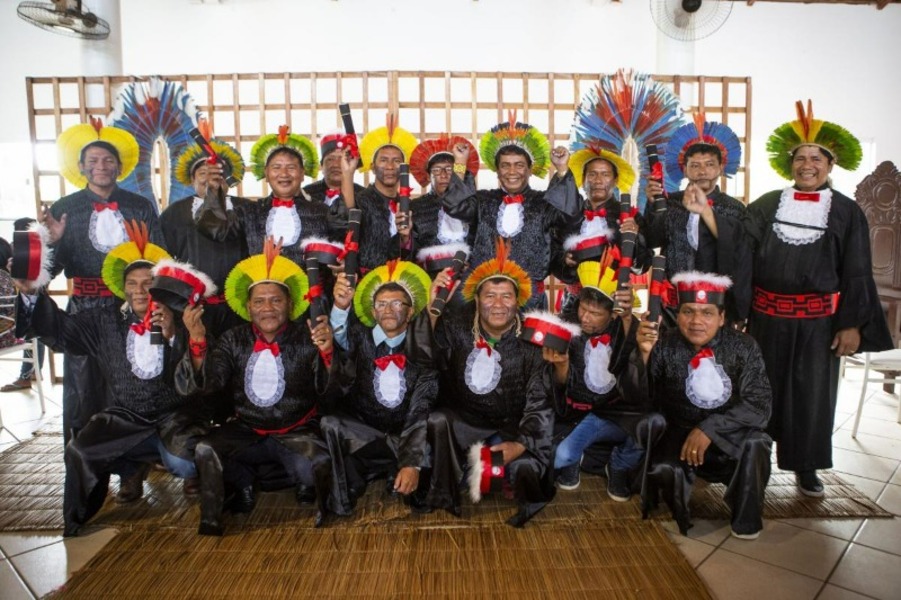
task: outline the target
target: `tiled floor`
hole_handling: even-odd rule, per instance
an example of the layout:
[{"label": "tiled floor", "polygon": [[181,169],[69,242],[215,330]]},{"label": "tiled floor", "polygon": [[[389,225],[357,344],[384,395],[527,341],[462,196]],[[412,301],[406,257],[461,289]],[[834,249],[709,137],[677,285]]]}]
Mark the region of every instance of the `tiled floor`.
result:
[{"label": "tiled floor", "polygon": [[[728,600],[750,598],[805,600],[896,599],[901,598],[901,516],[888,520],[832,520],[790,519],[767,522],[759,540],[749,542],[731,538],[726,521],[697,521],[688,538],[679,535],[671,524],[672,538],[718,599]],[[859,372],[851,369],[841,387],[834,439],[835,470],[859,489],[895,515],[901,514],[901,425],[897,424],[898,398],[877,391],[876,384],[869,388],[874,394],[865,407],[857,440],[849,436],[860,391]],[[57,532],[0,534],[0,597],[10,600],[39,598],[61,585],[116,533],[112,530],[103,530],[65,541]],[[60,413],[61,387],[55,386],[47,393],[47,413],[42,418],[36,392],[0,394],[0,409],[4,423],[18,439],[25,439],[46,419]],[[0,384],[13,380],[15,372],[9,364],[0,368]],[[1,431],[0,451],[17,443],[9,431]]]}]

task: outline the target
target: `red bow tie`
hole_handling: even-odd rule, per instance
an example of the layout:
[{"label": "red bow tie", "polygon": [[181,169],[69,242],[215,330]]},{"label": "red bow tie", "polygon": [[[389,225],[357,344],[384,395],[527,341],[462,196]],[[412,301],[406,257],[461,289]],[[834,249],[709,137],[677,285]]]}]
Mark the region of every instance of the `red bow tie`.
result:
[{"label": "red bow tie", "polygon": [[510,195],[504,196],[503,200],[504,204],[522,204],[524,199],[522,194],[519,194],[511,196]]},{"label": "red bow tie", "polygon": [[374,364],[382,371],[386,370],[389,365],[393,362],[402,371],[405,367],[406,357],[402,354],[393,354],[374,359]]},{"label": "red bow tie", "polygon": [[392,214],[397,214],[399,205],[397,201],[393,199],[389,199],[389,209]]},{"label": "red bow tie", "polygon": [[476,341],[475,348],[482,349],[487,349],[488,356],[491,356],[492,352],[492,346],[488,343],[480,336]]},{"label": "red bow tie", "polygon": [[328,199],[332,199],[341,195],[341,190],[339,189],[327,189],[325,193],[325,194]]},{"label": "red bow tie", "polygon": [[114,211],[118,211],[118,203],[114,201],[110,202],[93,202],[93,207],[96,212],[100,212],[108,209]]},{"label": "red bow tie", "polygon": [[714,357],[713,351],[709,348],[702,348],[691,360],[691,365],[692,369],[697,369],[700,365],[702,359]]},{"label": "red bow tie", "polygon": [[598,210],[584,210],[584,216],[586,220],[590,221],[596,218],[606,218],[607,212],[605,208],[602,208]]},{"label": "red bow tie", "polygon": [[280,351],[277,342],[274,341],[270,343],[261,338],[257,338],[254,344],[254,348],[253,349],[255,353],[265,351],[263,350],[269,349],[273,356],[275,357],[279,356]]},{"label": "red bow tie", "polygon": [[795,191],[793,196],[794,200],[803,201],[819,202],[820,196],[819,192],[813,192],[809,193],[805,192],[799,192]]},{"label": "red bow tie", "polygon": [[610,344],[611,338],[610,334],[603,334],[591,337],[590,342],[593,349],[600,343],[606,346]]},{"label": "red bow tie", "polygon": [[273,207],[283,207],[290,208],[294,207],[294,199],[284,199],[273,197],[272,204]]},{"label": "red bow tie", "polygon": [[152,304],[148,308],[142,321],[130,325],[131,330],[135,332],[139,336],[143,336],[146,332],[150,330],[151,326],[151,320],[153,307]]}]

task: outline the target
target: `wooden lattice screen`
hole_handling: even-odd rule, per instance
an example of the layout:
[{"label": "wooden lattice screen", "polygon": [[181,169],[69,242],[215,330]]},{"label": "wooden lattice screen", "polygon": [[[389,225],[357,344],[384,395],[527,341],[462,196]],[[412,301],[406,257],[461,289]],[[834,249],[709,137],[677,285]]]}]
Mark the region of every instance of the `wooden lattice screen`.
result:
[{"label": "wooden lattice screen", "polygon": [[[163,76],[164,80],[180,83],[212,122],[217,137],[236,145],[246,158],[255,140],[265,133],[275,132],[280,124],[287,123],[293,131],[315,139],[341,127],[336,105],[345,101],[351,104],[358,132],[383,125],[387,110],[398,113],[401,125],[421,139],[445,132],[462,135],[476,143],[480,134],[506,117],[507,110],[518,109],[520,119],[546,132],[553,143],[567,143],[574,110],[585,92],[605,74],[591,73],[528,73],[384,71],[370,72],[224,74]],[[62,130],[75,123],[86,122],[88,115],[108,115],[120,86],[143,78],[127,77],[44,77],[27,79],[27,96],[34,161],[35,200],[37,207],[74,190],[58,173],[54,141]],[[742,165],[736,178],[722,183],[728,193],[746,202],[749,192],[749,165],[751,118],[751,81],[748,77],[652,76],[673,90],[687,111],[703,107],[709,119],[725,122],[736,131],[743,145]],[[166,206],[168,173],[164,143],[159,143],[159,151],[154,153],[156,195],[162,206]],[[249,172],[235,193],[249,198],[268,194],[264,183],[256,182]],[[494,174],[483,169],[479,182],[482,187],[495,185]]]}]

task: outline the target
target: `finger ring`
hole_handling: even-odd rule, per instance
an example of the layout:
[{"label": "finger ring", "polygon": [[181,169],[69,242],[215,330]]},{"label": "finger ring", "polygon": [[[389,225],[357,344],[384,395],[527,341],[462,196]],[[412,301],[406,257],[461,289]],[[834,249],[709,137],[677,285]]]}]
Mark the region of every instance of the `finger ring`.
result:
[{"label": "finger ring", "polygon": [[692,450],[691,452],[692,454],[696,454],[698,453],[697,450]]}]

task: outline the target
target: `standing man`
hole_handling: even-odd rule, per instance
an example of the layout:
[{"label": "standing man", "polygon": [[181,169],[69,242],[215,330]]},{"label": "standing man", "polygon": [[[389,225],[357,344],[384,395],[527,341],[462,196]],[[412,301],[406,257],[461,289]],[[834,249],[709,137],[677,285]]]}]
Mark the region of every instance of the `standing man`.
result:
[{"label": "standing man", "polygon": [[[679,128],[667,144],[664,159],[667,178],[672,182],[680,182],[684,176],[689,182],[684,192],[675,191],[668,194],[667,209],[661,216],[649,208],[646,213],[648,222],[647,236],[650,247],[659,247],[666,258],[666,271],[668,279],[680,272],[695,270],[729,276],[733,283],[727,294],[726,315],[730,323],[745,321],[750,304],[750,258],[743,240],[745,207],[740,201],[722,192],[717,185],[721,177],[735,175],[740,164],[741,148],[737,135],[725,124],[705,121],[703,113],[695,113],[693,122]],[[664,193],[662,179],[649,178],[647,188],[649,199]]]},{"label": "standing man", "polygon": [[[323,178],[307,185],[303,189],[313,202],[323,203],[328,209],[329,217],[329,232],[337,239],[343,240],[347,228],[348,212],[348,206],[341,192],[343,179],[342,166],[342,159],[348,150],[349,143],[347,134],[337,133],[323,136],[320,143],[320,162]],[[354,193],[358,194],[365,188],[353,182]]]},{"label": "standing man", "polygon": [[774,397],[774,411],[768,430],[776,441],[779,468],[795,471],[801,492],[814,498],[825,494],[815,471],[832,467],[832,435],[838,387],[840,357],[862,352],[888,350],[893,346],[872,275],[869,229],[864,213],[854,201],[831,188],[829,176],[834,164],[853,171],[858,165],[862,154],[858,140],[839,125],[813,118],[809,103],[807,112],[798,101],[798,120],[779,126],[767,142],[772,167],[784,178],[794,180],[793,186],[767,193],[748,207],[746,226],[753,258],[753,304],[748,329],[761,346]]},{"label": "standing man", "polygon": [[[442,205],[448,215],[461,220],[476,230],[470,264],[479,265],[494,257],[496,238],[504,238],[510,249],[510,258],[525,269],[531,280],[532,295],[524,309],[547,307],[544,281],[551,268],[551,240],[554,229],[567,233],[577,230],[582,217],[580,201],[573,177],[568,168],[569,152],[561,146],[551,151],[547,138],[533,127],[516,121],[515,113],[511,113],[508,121],[492,128],[481,139],[480,154],[487,167],[498,174],[498,189],[477,191],[472,177],[466,175],[470,149],[463,145],[454,146],[455,173],[448,190],[442,199]],[[529,188],[529,175],[544,177],[551,162],[557,170],[545,192]]]},{"label": "standing man", "polygon": [[[448,371],[453,387],[442,395],[447,402],[429,415],[428,435],[433,451],[433,469],[427,502],[432,507],[445,509],[457,515],[461,515],[460,484],[464,471],[464,456],[474,444],[486,444],[491,452],[501,453],[504,479],[511,488],[520,510],[506,522],[515,527],[522,527],[552,499],[555,492],[552,475],[551,444],[554,416],[550,398],[551,390],[550,367],[543,361],[541,349],[517,337],[521,326],[519,310],[532,296],[530,275],[508,257],[506,244],[500,239],[495,257],[473,270],[463,285],[463,297],[467,304],[464,310],[431,317],[435,338],[434,353],[437,369]],[[433,298],[441,287],[454,285],[446,269],[432,284]]]},{"label": "standing man", "polygon": [[[119,304],[101,277],[101,268],[107,254],[118,245],[128,241],[125,223],[132,220],[147,224],[150,242],[162,244],[163,240],[157,217],[157,207],[149,200],[118,187],[117,182],[128,176],[137,164],[139,152],[137,141],[129,132],[113,127],[104,127],[99,119],[92,119],[90,124],[75,125],[62,133],[57,141],[61,162],[61,174],[72,184],[82,189],[57,201],[43,211],[43,222],[50,235],[50,243],[54,250],[51,277],[62,272],[72,280],[73,294],[66,309],[71,316],[92,308],[115,307]],[[67,442],[91,417],[111,403],[101,370],[93,357],[66,355],[64,359],[63,420],[64,438]]]},{"label": "standing man", "polygon": [[[392,261],[369,272],[355,290],[349,286],[345,274],[338,275],[331,318],[336,342],[343,349],[334,375],[341,389],[341,399],[335,403],[334,414],[323,417],[321,426],[333,461],[333,510],[339,514],[349,514],[370,480],[386,474],[389,493],[407,496],[415,511],[425,507],[418,491],[429,480],[419,475],[430,467],[426,437],[428,413],[437,400],[438,376],[429,355],[430,325],[427,316],[418,317],[428,302],[431,280],[420,267],[405,261]],[[348,319],[352,299],[356,315]]]},{"label": "standing man", "polygon": [[727,484],[725,499],[731,510],[731,533],[739,539],[756,539],[763,526],[762,515],[765,489],[770,475],[771,438],[764,431],[772,409],[772,396],[760,350],[752,337],[725,326],[725,292],[730,284],[728,277],[687,271],[674,277],[679,299],[676,328],[658,336],[658,324],[645,321],[639,325],[637,353],[633,354],[624,394],[649,397],[667,422],[664,436],[651,451],[652,465],[648,474],[651,498],[642,499],[654,503],[659,485],[683,536],[691,526],[689,500],[695,476]]}]

